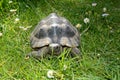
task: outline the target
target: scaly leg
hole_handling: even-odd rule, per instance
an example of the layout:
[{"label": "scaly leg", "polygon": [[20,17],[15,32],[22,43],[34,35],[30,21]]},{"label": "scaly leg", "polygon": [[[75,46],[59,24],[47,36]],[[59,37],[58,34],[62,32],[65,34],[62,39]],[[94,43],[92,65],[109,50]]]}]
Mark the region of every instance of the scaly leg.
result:
[{"label": "scaly leg", "polygon": [[39,50],[30,52],[30,53],[26,55],[26,58],[34,57],[35,58],[40,59],[44,57],[49,51],[49,48],[48,47],[45,47],[41,48]]},{"label": "scaly leg", "polygon": [[71,53],[72,51],[72,56],[75,57],[73,56],[77,57],[77,56],[81,58],[82,58],[82,54],[81,54],[79,49],[77,48],[72,48]]}]

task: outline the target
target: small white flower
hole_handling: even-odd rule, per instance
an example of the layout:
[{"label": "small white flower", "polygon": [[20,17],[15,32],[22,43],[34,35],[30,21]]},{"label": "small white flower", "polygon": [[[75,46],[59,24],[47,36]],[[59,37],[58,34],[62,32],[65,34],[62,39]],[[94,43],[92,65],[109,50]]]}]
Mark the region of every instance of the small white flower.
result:
[{"label": "small white flower", "polygon": [[25,31],[29,28],[23,28],[24,32]]},{"label": "small white flower", "polygon": [[11,0],[7,3],[11,4],[13,1]]},{"label": "small white flower", "polygon": [[27,4],[26,7],[29,7]]},{"label": "small white flower", "polygon": [[33,26],[27,26],[27,28],[31,28]]},{"label": "small white flower", "polygon": [[90,22],[89,18],[85,18],[84,21],[85,25],[86,24]]},{"label": "small white flower", "polygon": [[109,29],[114,29],[111,27],[109,27]]},{"label": "small white flower", "polygon": [[98,4],[96,3],[92,3],[92,6],[96,6]]},{"label": "small white flower", "polygon": [[118,60],[119,60],[118,56],[117,59]]},{"label": "small white flower", "polygon": [[28,27],[20,26],[19,27],[19,28],[25,31],[32,27],[33,26],[26,26]]},{"label": "small white flower", "polygon": [[110,14],[106,13],[103,13],[102,16],[104,17],[106,17]]},{"label": "small white flower", "polygon": [[22,26],[19,26],[19,28],[25,31],[29,28],[27,28]]},{"label": "small white flower", "polygon": [[67,69],[67,65],[63,65],[63,70],[66,70]]},{"label": "small white flower", "polygon": [[114,30],[112,29],[111,28],[110,33],[114,33]]},{"label": "small white flower", "polygon": [[0,31],[0,37],[3,35]]},{"label": "small white flower", "polygon": [[76,26],[76,28],[81,28],[82,26],[82,25],[78,23]]},{"label": "small white flower", "polygon": [[21,19],[17,18],[15,19],[15,23],[19,21]]},{"label": "small white flower", "polygon": [[18,10],[16,9],[11,9],[10,12],[16,12]]},{"label": "small white flower", "polygon": [[55,71],[53,70],[48,70],[47,75],[48,78],[54,78],[54,75]]},{"label": "small white flower", "polygon": [[107,10],[107,8],[105,6],[103,9],[103,12],[106,12]]},{"label": "small white flower", "polygon": [[97,54],[97,56],[100,56],[100,54]]},{"label": "small white flower", "polygon": [[20,30],[21,29],[25,28],[23,26],[19,26]]}]

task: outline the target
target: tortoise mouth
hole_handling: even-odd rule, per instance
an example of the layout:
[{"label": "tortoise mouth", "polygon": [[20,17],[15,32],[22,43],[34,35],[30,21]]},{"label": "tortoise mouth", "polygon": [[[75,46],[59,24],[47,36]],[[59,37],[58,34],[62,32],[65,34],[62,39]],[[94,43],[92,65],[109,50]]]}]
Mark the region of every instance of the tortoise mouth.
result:
[{"label": "tortoise mouth", "polygon": [[49,43],[50,51],[51,52],[55,54],[55,55],[59,55],[60,54],[62,50],[62,46],[60,44],[56,43],[51,43],[50,45]]}]

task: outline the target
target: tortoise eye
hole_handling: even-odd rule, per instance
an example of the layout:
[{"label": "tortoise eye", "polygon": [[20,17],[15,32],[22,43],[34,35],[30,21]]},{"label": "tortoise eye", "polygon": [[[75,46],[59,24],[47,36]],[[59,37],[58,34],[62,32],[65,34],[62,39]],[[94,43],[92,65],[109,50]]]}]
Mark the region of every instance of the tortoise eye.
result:
[{"label": "tortoise eye", "polygon": [[46,33],[43,29],[40,29],[38,33],[35,34],[35,37],[39,39],[44,38],[45,38],[47,34]]}]

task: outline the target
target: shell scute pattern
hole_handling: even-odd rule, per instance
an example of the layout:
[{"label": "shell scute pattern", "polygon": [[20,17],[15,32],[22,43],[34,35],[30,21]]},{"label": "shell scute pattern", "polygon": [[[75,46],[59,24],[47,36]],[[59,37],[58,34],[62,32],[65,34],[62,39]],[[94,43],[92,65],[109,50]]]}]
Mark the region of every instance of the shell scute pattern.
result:
[{"label": "shell scute pattern", "polygon": [[30,40],[31,42],[31,46],[33,49],[36,48],[42,47],[48,45],[52,43],[57,43],[63,46],[74,47],[80,46],[79,45],[80,42],[79,33],[76,28],[72,26],[70,22],[66,19],[62,17],[60,17],[54,13],[51,14],[46,18],[41,21],[36,27],[32,33],[31,36]]}]

